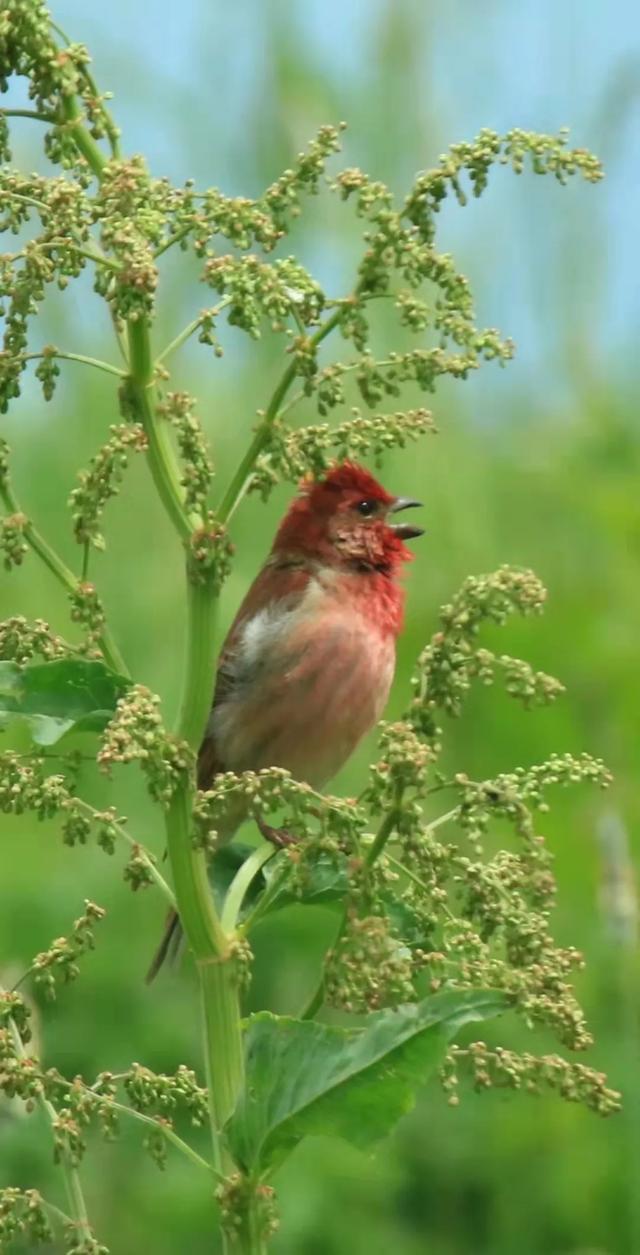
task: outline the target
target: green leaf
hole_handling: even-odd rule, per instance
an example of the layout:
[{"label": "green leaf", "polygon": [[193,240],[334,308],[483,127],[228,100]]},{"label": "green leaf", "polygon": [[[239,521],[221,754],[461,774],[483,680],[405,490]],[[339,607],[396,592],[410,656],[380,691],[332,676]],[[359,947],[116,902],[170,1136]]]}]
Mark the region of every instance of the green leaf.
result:
[{"label": "green leaf", "polygon": [[338,1135],[363,1150],[382,1139],[414,1104],[416,1092],[440,1063],[448,1043],[464,1024],[494,1017],[508,1008],[507,995],[493,990],[445,991],[434,995],[417,1004],[372,1015],[363,1029],[344,1029],[261,1012],[249,1018],[245,1040],[246,1082],[237,1107],[226,1128],[232,1156],[247,1169],[270,1170],[277,1166],[305,1135]]},{"label": "green leaf", "polygon": [[[333,855],[319,854],[314,863],[306,868],[302,882],[294,888],[290,882],[285,882],[274,898],[267,913],[295,905],[304,904],[330,907],[343,902],[349,887],[349,879],[347,867],[347,859],[343,857],[338,863]],[[264,883],[267,887],[271,879],[280,873],[283,864],[278,860],[273,860],[263,868]]]},{"label": "green leaf", "polygon": [[101,731],[112,717],[118,700],[126,690],[129,682],[112,671],[102,662],[77,658],[65,658],[21,667],[12,662],[0,662],[0,730],[16,717],[26,724],[35,743],[45,746],[53,745],[70,731]]},{"label": "green leaf", "polygon": [[[344,856],[338,860],[332,855],[321,854],[312,865],[307,868],[302,882],[294,887],[290,880],[285,882],[271,901],[262,918],[292,905],[318,906],[329,909],[342,907],[350,887],[348,860]],[[425,925],[409,903],[392,891],[388,892],[382,890],[377,896],[399,941],[409,948],[426,944]],[[260,892],[266,890],[274,877],[280,875],[283,865],[280,859],[275,858],[265,865],[252,884],[250,893],[245,900],[242,918],[259,899]],[[247,847],[248,854],[252,852],[251,847]]]},{"label": "green leaf", "polygon": [[[333,858],[321,855],[309,870],[301,887],[294,889],[287,883],[283,884],[265,912],[265,916],[293,905],[309,905],[332,906],[343,902],[349,886],[345,858],[344,865],[338,866]],[[209,863],[208,876],[218,908],[222,909],[226,894],[236,873],[249,856],[255,852],[255,847],[246,843],[234,842],[215,852]],[[241,920],[246,916],[282,870],[287,856],[274,854],[273,858],[263,866],[254,878],[244,899]]]}]

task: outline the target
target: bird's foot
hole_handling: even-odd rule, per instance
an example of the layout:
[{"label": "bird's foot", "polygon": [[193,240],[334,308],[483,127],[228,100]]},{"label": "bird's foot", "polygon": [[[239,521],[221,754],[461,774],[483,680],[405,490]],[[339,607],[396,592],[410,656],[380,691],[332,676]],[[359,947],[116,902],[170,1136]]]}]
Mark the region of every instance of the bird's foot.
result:
[{"label": "bird's foot", "polygon": [[256,821],[261,835],[279,849],[288,848],[299,844],[299,837],[285,829],[277,828],[266,823],[263,819],[257,818]]}]

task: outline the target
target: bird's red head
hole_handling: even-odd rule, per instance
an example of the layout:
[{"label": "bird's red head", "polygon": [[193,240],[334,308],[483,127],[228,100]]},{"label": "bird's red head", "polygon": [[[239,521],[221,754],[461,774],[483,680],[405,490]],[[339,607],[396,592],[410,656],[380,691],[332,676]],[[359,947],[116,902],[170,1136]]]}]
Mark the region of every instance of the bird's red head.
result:
[{"label": "bird's red head", "polygon": [[315,558],[327,564],[350,569],[373,570],[392,576],[404,562],[414,557],[403,541],[421,535],[422,529],[405,524],[390,522],[387,516],[410,506],[419,506],[419,502],[389,494],[365,468],[346,460],[329,471],[323,480],[303,480],[299,495],[292,503],[277,533],[274,545],[275,552],[298,553]]}]

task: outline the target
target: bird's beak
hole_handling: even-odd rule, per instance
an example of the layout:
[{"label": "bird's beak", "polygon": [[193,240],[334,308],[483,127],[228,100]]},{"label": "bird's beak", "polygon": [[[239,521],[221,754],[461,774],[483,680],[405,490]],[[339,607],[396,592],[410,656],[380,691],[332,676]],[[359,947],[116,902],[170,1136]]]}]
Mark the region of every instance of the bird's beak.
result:
[{"label": "bird's beak", "polygon": [[[391,524],[390,525],[397,536],[404,540],[409,539],[416,538],[424,534],[424,529],[403,523]],[[416,500],[404,497],[397,497],[392,503],[389,508],[390,513],[396,513],[409,508],[419,507],[423,504]]]}]

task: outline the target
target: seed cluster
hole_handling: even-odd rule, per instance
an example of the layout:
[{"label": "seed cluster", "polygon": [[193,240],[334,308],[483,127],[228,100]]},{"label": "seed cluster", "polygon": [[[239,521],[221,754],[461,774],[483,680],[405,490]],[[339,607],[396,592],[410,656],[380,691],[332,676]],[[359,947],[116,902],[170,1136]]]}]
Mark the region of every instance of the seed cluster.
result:
[{"label": "seed cluster", "polygon": [[415,409],[364,416],[357,407],[353,407],[347,421],[335,427],[325,424],[289,429],[284,422],[276,421],[269,430],[268,451],[257,459],[250,487],[266,499],[271,489],[282,479],[297,482],[309,473],[318,479],[335,461],[371,459],[379,465],[384,452],[394,447],[404,448],[408,443],[436,430],[431,414],[427,409]]},{"label": "seed cluster", "polygon": [[105,915],[104,909],[86,899],[84,913],[74,922],[71,936],[56,939],[47,950],[35,955],[31,969],[35,985],[43,990],[46,997],[53,1000],[56,996],[56,981],[67,983],[75,980],[79,973],[78,959],[87,952],[94,949],[95,944],[94,927]]},{"label": "seed cluster", "polygon": [[[400,1003],[429,989],[488,987],[503,989],[528,1025],[543,1024],[570,1050],[583,1050],[592,1041],[571,984],[571,973],[584,964],[575,948],[556,946],[549,924],[556,891],[551,859],[535,817],[548,809],[548,788],[588,781],[606,789],[612,778],[602,762],[588,755],[554,755],[545,763],[517,769],[485,781],[474,781],[462,772],[447,780],[436,768],[443,734],[435,722],[441,711],[458,716],[473,679],[486,682],[488,665],[493,675],[494,657],[478,646],[477,635],[483,622],[505,623],[509,614],[539,612],[546,592],[533,573],[503,568],[491,575],[469,579],[441,614],[441,629],[419,659],[412,701],[405,720],[382,728],[381,757],[374,767],[364,800],[379,819],[384,837],[377,865],[362,875],[368,863],[351,865],[345,926],[327,962],[327,987],[332,1004],[355,1010]],[[532,672],[525,663],[509,658],[508,677],[526,677],[526,684],[507,683],[507,690],[527,706],[531,704],[531,691],[548,701],[562,689],[556,680]],[[512,825],[517,846],[485,856],[485,838],[497,819]],[[451,808],[432,820],[432,794],[451,798]],[[574,1096],[585,1094],[590,1074],[587,1068]],[[594,1089],[592,1107],[604,1111],[614,1107],[600,1102]],[[440,834],[456,828],[460,837],[446,841]],[[558,1092],[569,1097],[569,1088],[557,1085]]]},{"label": "seed cluster", "polygon": [[193,765],[193,756],[188,746],[167,733],[163,726],[159,708],[161,700],[142,685],[134,685],[118,703],[116,713],[106,731],[97,759],[101,768],[108,773],[115,763],[127,763],[138,761],[145,775],[152,797],[166,806],[170,803],[173,794]]},{"label": "seed cluster", "polygon": [[45,620],[37,619],[31,624],[22,616],[13,616],[0,623],[0,661],[14,661],[20,664],[28,662],[37,656],[47,660],[62,657],[69,652],[70,647],[56,634],[52,632]]},{"label": "seed cluster", "polygon": [[568,1101],[583,1103],[599,1115],[609,1115],[620,1108],[620,1095],[607,1087],[604,1074],[582,1064],[568,1061],[557,1055],[536,1056],[526,1052],[519,1055],[499,1047],[492,1049],[479,1040],[465,1049],[453,1045],[449,1052],[441,1073],[441,1081],[450,1104],[454,1106],[458,1103],[459,1073],[469,1073],[475,1092],[481,1092],[494,1087],[511,1089],[537,1095],[550,1091],[558,1093]]},{"label": "seed cluster", "polygon": [[81,544],[91,543],[97,549],[105,549],[105,540],[101,528],[101,516],[107,501],[116,495],[127,467],[130,451],[144,452],[147,447],[147,439],[141,425],[127,425],[111,426],[110,437],[91,461],[89,469],[78,473],[79,485],[71,493],[69,503],[72,512],[73,528],[76,539]]},{"label": "seed cluster", "polygon": [[[108,1141],[118,1135],[121,1118],[141,1118],[145,1133],[144,1146],[159,1167],[164,1167],[175,1120],[184,1116],[194,1128],[204,1124],[208,1116],[207,1093],[198,1083],[194,1073],[182,1064],[173,1075],[157,1074],[137,1063],[116,1076],[108,1072],[101,1073],[91,1085],[78,1076],[70,1082],[55,1067],[44,1070],[38,1057],[27,1050],[30,1039],[28,1006],[18,994],[0,991],[0,1091],[8,1097],[20,1097],[31,1111],[44,1098],[54,1109],[54,1157],[78,1167],[86,1151],[86,1133],[95,1126]],[[6,1191],[0,1194],[0,1236],[4,1235],[1,1222],[18,1224],[22,1197]]]}]

